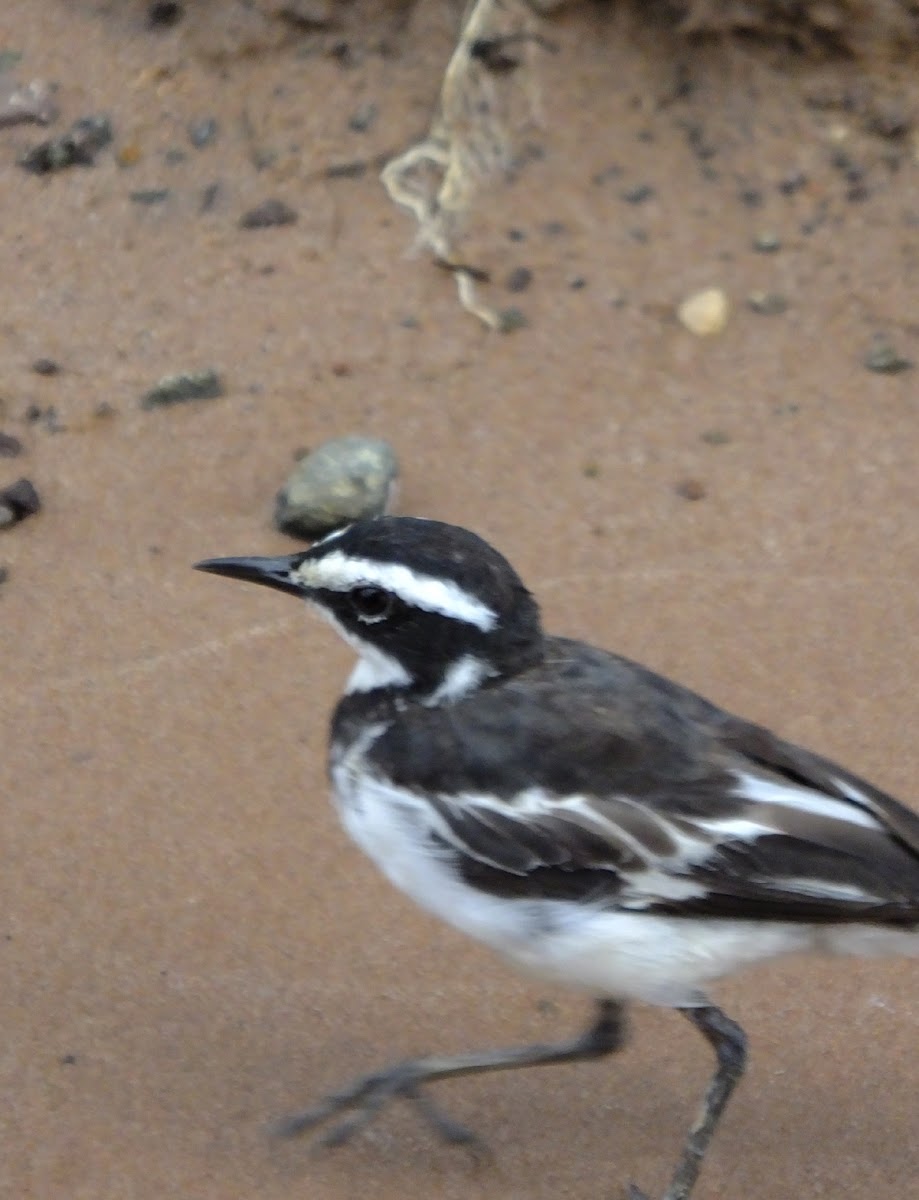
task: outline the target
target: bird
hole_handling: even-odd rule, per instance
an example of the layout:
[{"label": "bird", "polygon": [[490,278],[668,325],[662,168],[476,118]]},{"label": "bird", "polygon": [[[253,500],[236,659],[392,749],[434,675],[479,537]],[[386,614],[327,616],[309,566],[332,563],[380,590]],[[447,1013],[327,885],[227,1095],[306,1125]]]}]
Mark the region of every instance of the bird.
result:
[{"label": "bird", "polygon": [[[747,1035],[710,999],[709,987],[725,976],[788,954],[919,955],[919,815],[869,782],[629,659],[590,644],[544,632],[537,602],[507,559],[482,538],[462,527],[420,517],[386,515],[355,521],[292,556],[214,558],[195,565],[203,571],[267,586],[298,597],[327,620],[359,656],[330,721],[328,764],[335,806],[346,831],[393,884],[426,910],[489,947],[530,977],[563,985],[592,999],[595,1017],[584,1032],[562,1042],[412,1059],[365,1075],[279,1125],[290,1136],[321,1128],[326,1145],[344,1144],[395,1098],[410,1100],[448,1142],[476,1145],[476,1136],[441,1110],[426,1090],[435,1081],[493,1071],[603,1058],[623,1047],[630,1003],[664,1006],[682,1014],[711,1046],[715,1066],[662,1200],[689,1200],[717,1125],[747,1063]],[[633,1183],[630,1200],[648,1200]]]}]

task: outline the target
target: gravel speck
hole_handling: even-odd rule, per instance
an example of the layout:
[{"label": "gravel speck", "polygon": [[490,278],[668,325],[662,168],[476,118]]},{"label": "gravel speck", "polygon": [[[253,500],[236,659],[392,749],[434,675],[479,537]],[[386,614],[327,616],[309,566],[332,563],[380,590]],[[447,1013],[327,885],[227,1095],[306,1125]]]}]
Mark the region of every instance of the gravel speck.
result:
[{"label": "gravel speck", "polygon": [[513,269],[508,275],[506,281],[506,286],[507,290],[513,293],[519,293],[525,291],[531,284],[533,277],[533,273],[529,268],[521,266]]},{"label": "gravel speck", "polygon": [[899,374],[914,367],[914,361],[898,352],[888,341],[878,341],[872,347],[863,360],[865,368],[876,373],[889,374]]},{"label": "gravel speck", "polygon": [[634,205],[639,205],[649,200],[656,194],[654,187],[648,184],[642,184],[623,190],[620,194],[622,199],[628,203]]},{"label": "gravel speck", "polygon": [[215,117],[205,117],[190,122],[188,126],[188,135],[190,143],[197,149],[201,149],[209,145],[216,140],[219,132],[219,124]]},{"label": "gravel speck", "polygon": [[677,494],[684,499],[690,501],[698,501],[706,497],[707,490],[703,482],[694,478],[688,478],[681,481],[675,485],[675,490]]},{"label": "gravel speck", "polygon": [[140,406],[147,410],[193,400],[218,398],[226,394],[223,382],[218,372],[212,368],[199,371],[174,374],[162,378],[141,397]]},{"label": "gravel speck", "polygon": [[23,444],[19,439],[12,435],[0,431],[0,458],[14,458],[19,456],[23,451]]},{"label": "gravel speck", "polygon": [[61,370],[60,364],[55,360],[49,357],[40,357],[33,361],[31,365],[31,370],[36,374],[46,377],[52,377],[58,375]]},{"label": "gravel speck", "polygon": [[778,252],[782,246],[781,240],[775,232],[766,230],[755,235],[752,244],[753,248],[756,252],[765,254]]},{"label": "gravel speck", "polygon": [[747,298],[748,308],[759,315],[779,315],[787,311],[788,305],[787,299],[781,293],[764,291],[752,291]]},{"label": "gravel speck", "polygon": [[689,331],[697,336],[710,336],[722,332],[727,323],[730,307],[727,295],[723,289],[716,287],[704,289],[689,296],[678,307],[677,316],[681,324]]},{"label": "gravel speck", "polygon": [[294,224],[298,219],[298,213],[284,202],[276,198],[270,198],[244,213],[239,220],[240,227],[249,230]]},{"label": "gravel speck", "polygon": [[74,165],[93,166],[97,153],[112,142],[114,136],[112,124],[108,116],[101,114],[78,119],[65,133],[39,143],[24,154],[18,161],[18,165],[34,174],[46,174],[58,171]]}]

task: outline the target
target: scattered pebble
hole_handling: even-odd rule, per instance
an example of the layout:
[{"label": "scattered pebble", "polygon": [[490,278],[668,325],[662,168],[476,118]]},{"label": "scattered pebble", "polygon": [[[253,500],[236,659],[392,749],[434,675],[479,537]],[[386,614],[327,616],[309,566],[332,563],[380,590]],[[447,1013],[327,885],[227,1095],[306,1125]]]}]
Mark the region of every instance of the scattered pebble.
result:
[{"label": "scattered pebble", "polygon": [[498,318],[497,331],[503,333],[510,333],[528,327],[529,321],[525,313],[519,308],[515,306],[510,306],[500,311]]},{"label": "scattered pebble", "polygon": [[206,117],[188,123],[188,138],[194,148],[201,149],[209,145],[216,140],[219,132],[219,124],[215,117]]},{"label": "scattered pebble", "polygon": [[623,190],[620,194],[622,199],[630,204],[637,205],[641,204],[655,196],[655,190],[653,186],[646,184],[642,184]]},{"label": "scattered pebble", "polygon": [[0,104],[0,129],[31,122],[43,125],[48,125],[58,118],[59,110],[55,97],[56,87],[41,80],[35,80],[24,87],[14,89]]},{"label": "scattered pebble", "polygon": [[143,189],[131,192],[129,196],[131,202],[144,206],[151,207],[162,203],[166,201],[170,194],[170,189],[166,188],[159,188],[155,189]]},{"label": "scattered pebble", "polygon": [[747,298],[747,303],[752,312],[762,315],[779,315],[787,311],[788,305],[786,297],[779,292],[759,291],[752,291]]},{"label": "scattered pebble", "polygon": [[752,245],[754,250],[759,253],[777,253],[781,248],[782,244],[780,239],[775,232],[766,230],[756,234],[753,240]]},{"label": "scattered pebble", "polygon": [[143,409],[150,409],[167,406],[192,400],[219,398],[225,394],[224,384],[218,372],[212,368],[200,371],[174,374],[164,377],[141,397],[140,404]]},{"label": "scattered pebble", "polygon": [[9,577],[9,572],[8,568],[4,566],[0,566],[0,585],[4,584],[8,581]]},{"label": "scattered pebble", "polygon": [[12,435],[0,431],[0,458],[14,458],[19,456],[23,451],[23,444],[19,439]]},{"label": "scattered pebble", "polygon": [[787,196],[791,196],[806,187],[809,181],[807,175],[801,170],[791,172],[783,177],[778,184],[778,189],[780,193]]},{"label": "scattered pebble", "polygon": [[113,126],[108,116],[103,114],[80,118],[63,134],[40,143],[25,153],[18,161],[18,165],[35,174],[45,174],[68,168],[74,165],[93,166],[97,153],[113,141]]},{"label": "scattered pebble", "polygon": [[347,436],[326,442],[299,462],[276,498],[275,523],[281,531],[290,535],[310,539],[328,532],[360,518],[377,516],[387,511],[399,473],[397,458],[390,444],[381,440],[356,436]]},{"label": "scattered pebble", "polygon": [[28,479],[23,478],[0,491],[0,528],[12,526],[41,510],[41,502],[35,487]]},{"label": "scattered pebble", "polygon": [[689,501],[698,501],[706,497],[707,491],[705,484],[700,480],[693,478],[688,478],[681,481],[675,485],[675,491],[681,497]]},{"label": "scattered pebble", "polygon": [[212,211],[216,205],[221,189],[221,185],[217,180],[205,186],[202,190],[199,211],[205,213]]},{"label": "scattered pebble", "polygon": [[348,127],[355,132],[364,132],[370,128],[376,119],[378,112],[378,106],[372,102],[364,102],[352,115],[348,121]]},{"label": "scattered pebble", "polygon": [[298,220],[298,213],[284,202],[276,198],[270,198],[244,213],[239,222],[240,227],[244,229],[256,229],[293,224]]},{"label": "scattered pebble", "polygon": [[568,283],[569,289],[575,291],[583,290],[587,285],[587,279],[583,276],[577,275],[569,278]]},{"label": "scattered pebble", "polygon": [[522,230],[518,228],[512,228],[507,231],[507,236],[510,241],[518,243],[526,240],[526,233]]},{"label": "scattered pebble", "polygon": [[721,446],[731,443],[731,436],[725,431],[718,428],[714,428],[701,432],[700,439],[709,446]]},{"label": "scattered pebble", "polygon": [[915,365],[912,360],[898,352],[888,341],[877,341],[863,360],[865,367],[873,372],[885,374],[897,374],[910,369]]},{"label": "scattered pebble", "polygon": [[713,287],[699,291],[688,297],[678,306],[677,316],[681,324],[689,331],[697,336],[709,336],[722,332],[726,325],[729,314],[729,301],[724,289]]},{"label": "scattered pebble", "polygon": [[738,198],[746,207],[753,208],[761,207],[763,203],[763,192],[758,188],[749,186],[741,188],[738,194]]},{"label": "scattered pebble", "polygon": [[169,166],[177,166],[187,161],[187,155],[185,151],[178,147],[171,147],[164,152],[163,159],[165,164]]},{"label": "scattered pebble", "polygon": [[618,164],[610,164],[610,165],[595,173],[591,181],[596,185],[601,186],[609,181],[621,178],[624,172],[622,167]]},{"label": "scattered pebble", "polygon": [[61,366],[57,361],[49,357],[39,357],[31,363],[31,370],[36,374],[47,377],[52,377],[58,375],[61,371]]},{"label": "scattered pebble", "polygon": [[531,284],[533,277],[533,272],[529,268],[521,266],[516,268],[509,272],[505,285],[508,291],[515,293],[519,293],[525,291]]},{"label": "scattered pebble", "polygon": [[183,4],[170,0],[158,0],[158,2],[150,3],[147,12],[147,21],[150,28],[158,29],[169,28],[175,25],[183,15]]}]

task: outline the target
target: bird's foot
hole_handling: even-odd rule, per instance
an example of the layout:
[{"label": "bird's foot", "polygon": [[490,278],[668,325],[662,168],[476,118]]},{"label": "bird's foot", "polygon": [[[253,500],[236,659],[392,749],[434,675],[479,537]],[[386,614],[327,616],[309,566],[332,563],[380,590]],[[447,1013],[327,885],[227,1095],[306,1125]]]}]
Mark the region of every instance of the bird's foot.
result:
[{"label": "bird's foot", "polygon": [[443,1140],[450,1144],[466,1146],[478,1157],[488,1157],[487,1146],[476,1134],[441,1111],[421,1089],[424,1073],[415,1062],[406,1062],[359,1078],[342,1090],[327,1097],[312,1107],[279,1121],[273,1131],[280,1136],[296,1137],[316,1129],[340,1114],[350,1114],[330,1126],[319,1139],[323,1146],[340,1147],[371,1123],[386,1104],[397,1097],[411,1101]]}]

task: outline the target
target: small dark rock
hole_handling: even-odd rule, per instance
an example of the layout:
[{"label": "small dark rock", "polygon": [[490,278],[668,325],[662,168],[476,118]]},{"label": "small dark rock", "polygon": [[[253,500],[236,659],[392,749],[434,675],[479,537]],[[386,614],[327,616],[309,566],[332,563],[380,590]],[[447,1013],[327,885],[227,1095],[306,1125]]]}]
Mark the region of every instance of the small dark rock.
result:
[{"label": "small dark rock", "polygon": [[641,204],[652,198],[655,194],[655,188],[648,184],[641,184],[630,188],[626,189],[620,193],[622,199],[630,204],[637,205]]},{"label": "small dark rock", "polygon": [[59,1064],[63,1066],[69,1066],[77,1064],[77,1056],[72,1053],[63,1054],[59,1059]]},{"label": "small dark rock", "polygon": [[170,189],[166,188],[159,188],[157,189],[145,189],[134,191],[130,193],[130,200],[134,203],[144,206],[154,206],[162,203],[166,201],[170,194]]},{"label": "small dark rock", "polygon": [[0,491],[0,528],[14,525],[39,512],[41,508],[40,498],[33,484],[27,479],[23,478]]},{"label": "small dark rock", "polygon": [[808,176],[802,171],[794,171],[783,177],[778,184],[778,189],[781,194],[788,196],[793,195],[808,185]]},{"label": "small dark rock", "polygon": [[506,279],[505,284],[507,290],[513,293],[519,293],[525,291],[531,284],[533,277],[533,273],[529,268],[521,266],[510,271]]},{"label": "small dark rock", "polygon": [[0,566],[0,585],[1,585],[7,582],[9,578],[9,572],[8,568],[4,566]]},{"label": "small dark rock", "polygon": [[575,291],[583,290],[587,285],[587,281],[585,277],[578,275],[571,277],[568,281],[568,286],[570,290]]},{"label": "small dark rock", "polygon": [[163,378],[142,396],[140,403],[141,407],[148,410],[193,400],[218,398],[226,394],[223,382],[218,372],[212,368],[200,371],[175,374]]},{"label": "small dark rock", "polygon": [[529,321],[525,313],[515,305],[501,310],[497,327],[499,333],[510,333],[528,327]]},{"label": "small dark rock", "polygon": [[357,179],[363,177],[367,171],[369,165],[367,160],[360,159],[332,164],[326,167],[323,173],[326,179]]},{"label": "small dark rock", "polygon": [[24,154],[18,161],[20,166],[34,174],[46,174],[67,168],[74,165],[93,166],[97,153],[112,142],[114,134],[109,116],[102,114],[82,118],[75,122],[68,131],[56,137],[43,141]]},{"label": "small dark rock", "polygon": [[0,458],[14,458],[19,456],[23,451],[23,444],[19,439],[12,435],[0,431]]},{"label": "small dark rock", "polygon": [[898,352],[888,341],[877,341],[863,360],[865,367],[873,372],[885,374],[896,374],[901,373],[914,367],[914,361]]},{"label": "small dark rock", "polygon": [[748,294],[747,301],[750,310],[760,315],[780,315],[788,309],[788,302],[784,295],[777,292],[755,291]]},{"label": "small dark rock", "polygon": [[220,194],[221,186],[219,182],[216,181],[209,184],[202,190],[199,210],[202,214],[213,210]]},{"label": "small dark rock", "polygon": [[159,2],[150,3],[147,10],[147,24],[152,29],[163,29],[172,27],[184,16],[184,8],[182,4],[171,0],[159,0]]},{"label": "small dark rock", "polygon": [[751,187],[744,187],[738,192],[738,197],[742,204],[750,208],[757,208],[762,206],[763,202],[763,193],[759,188]]},{"label": "small dark rock", "polygon": [[752,245],[754,250],[759,253],[768,254],[777,252],[781,249],[782,245],[781,241],[777,234],[771,231],[764,231],[759,233],[754,237]]},{"label": "small dark rock", "polygon": [[270,198],[243,214],[239,222],[240,227],[248,230],[287,225],[295,223],[298,218],[298,213],[284,202],[276,198]]},{"label": "small dark rock", "polygon": [[50,377],[58,375],[61,370],[60,364],[55,360],[48,357],[40,357],[31,363],[31,368],[34,373],[41,376]]},{"label": "small dark rock", "polygon": [[700,435],[700,439],[706,444],[712,446],[721,446],[731,443],[731,436],[725,431],[718,428],[713,428],[703,431]]},{"label": "small dark rock", "polygon": [[688,478],[679,482],[675,487],[676,494],[689,501],[698,501],[706,497],[707,491],[704,483],[698,479]]},{"label": "small dark rock", "polygon": [[348,127],[355,132],[364,132],[370,128],[376,119],[378,112],[378,108],[376,104],[372,102],[366,102],[357,109],[348,120]]},{"label": "small dark rock", "polygon": [[188,137],[193,147],[200,150],[215,141],[219,132],[219,124],[215,117],[206,117],[191,122],[188,126]]},{"label": "small dark rock", "polygon": [[164,152],[163,159],[166,165],[171,166],[179,165],[187,161],[188,156],[184,150],[178,147],[171,147]]},{"label": "small dark rock", "polygon": [[591,181],[596,185],[600,186],[612,180],[620,178],[623,174],[623,168],[618,164],[610,164],[610,165],[595,173]]},{"label": "small dark rock", "polygon": [[526,233],[522,230],[518,228],[510,228],[507,232],[508,239],[513,242],[518,243],[526,240]]},{"label": "small dark rock", "polygon": [[395,453],[389,443],[378,439],[351,436],[329,440],[299,462],[276,498],[275,523],[281,531],[290,535],[310,539],[364,517],[376,516],[386,512],[392,498],[399,470]]}]

